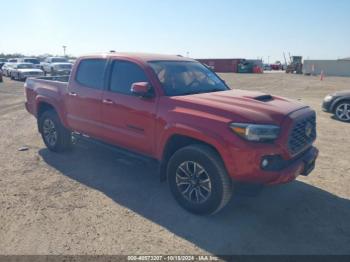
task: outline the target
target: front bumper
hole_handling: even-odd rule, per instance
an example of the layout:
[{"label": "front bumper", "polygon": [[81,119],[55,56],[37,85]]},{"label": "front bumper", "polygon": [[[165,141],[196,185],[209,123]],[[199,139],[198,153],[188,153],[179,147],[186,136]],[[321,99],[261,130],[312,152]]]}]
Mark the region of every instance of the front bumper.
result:
[{"label": "front bumper", "polygon": [[326,102],[327,101],[323,101],[322,106],[322,110],[325,112],[331,112],[331,109],[332,101]]},{"label": "front bumper", "polygon": [[64,76],[69,76],[71,72],[70,70],[58,70],[54,72],[55,75]]},{"label": "front bumper", "polygon": [[316,160],[318,156],[318,149],[312,146],[302,153],[295,157],[289,160],[285,160],[281,157],[277,164],[275,162],[274,168],[267,170],[263,168],[261,162],[265,157],[263,152],[256,152],[245,157],[246,161],[241,161],[244,159],[241,159],[239,168],[237,168],[235,173],[230,176],[236,181],[248,183],[256,183],[260,184],[269,185],[281,184],[290,182],[294,180],[300,175],[306,176],[311,173],[315,166]]},{"label": "front bumper", "polygon": [[42,77],[44,76],[43,72],[42,74],[21,74],[20,77],[21,80],[24,80],[28,78],[35,78]]}]

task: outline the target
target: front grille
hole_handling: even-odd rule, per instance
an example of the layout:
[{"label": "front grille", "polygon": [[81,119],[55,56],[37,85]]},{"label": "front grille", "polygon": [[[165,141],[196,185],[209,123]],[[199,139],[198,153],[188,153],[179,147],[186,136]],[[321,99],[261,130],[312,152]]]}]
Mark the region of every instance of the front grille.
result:
[{"label": "front grille", "polygon": [[301,152],[302,151],[310,145],[311,145],[316,138],[317,134],[316,127],[316,116],[314,113],[313,115],[296,121],[291,132],[289,136],[288,145],[288,146],[290,153],[294,155]]},{"label": "front grille", "polygon": [[32,76],[38,75],[40,73],[38,72],[28,72],[26,73],[25,74],[25,75]]}]

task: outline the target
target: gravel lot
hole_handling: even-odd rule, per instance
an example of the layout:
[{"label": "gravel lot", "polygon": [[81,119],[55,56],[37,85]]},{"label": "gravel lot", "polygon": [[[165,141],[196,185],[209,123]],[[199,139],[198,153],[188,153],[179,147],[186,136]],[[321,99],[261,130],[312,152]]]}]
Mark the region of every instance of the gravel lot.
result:
[{"label": "gravel lot", "polygon": [[[222,74],[223,77],[232,88],[256,90],[299,99],[317,110],[319,135],[317,145],[320,150],[320,156],[315,171],[308,177],[299,179],[291,184],[267,188],[257,197],[235,197],[223,212],[211,217],[197,217],[185,212],[173,200],[166,183],[160,183],[154,167],[150,164],[93,144],[81,143],[69,154],[53,154],[45,148],[37,131],[35,119],[24,110],[23,83],[6,80],[0,87],[0,254],[185,254],[350,254],[350,124],[338,122],[319,108],[324,95],[337,90],[350,89],[350,78],[327,77],[323,82],[319,78],[275,73],[274,74],[250,75]],[[20,146],[29,146],[29,151],[17,151]]]}]

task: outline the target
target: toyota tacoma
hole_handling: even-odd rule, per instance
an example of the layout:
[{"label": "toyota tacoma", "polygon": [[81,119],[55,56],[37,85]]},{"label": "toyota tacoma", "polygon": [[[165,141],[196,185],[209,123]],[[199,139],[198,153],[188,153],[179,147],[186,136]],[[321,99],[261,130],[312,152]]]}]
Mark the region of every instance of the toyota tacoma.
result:
[{"label": "toyota tacoma", "polygon": [[308,175],[314,168],[318,151],[313,145],[316,138],[316,114],[310,107],[296,101],[268,94],[229,88],[224,81],[206,66],[192,59],[176,56],[111,52],[106,54],[80,57],[74,65],[70,77],[46,77],[35,79],[29,78],[25,84],[27,110],[37,118],[38,129],[48,149],[55,152],[63,152],[72,146],[72,133],[77,133],[150,158],[159,162],[159,173],[162,180],[167,180],[171,191],[177,202],[188,211],[202,215],[215,213],[222,209],[229,201],[236,184],[243,183],[265,185],[272,185],[286,183],[294,180],[300,175]]}]

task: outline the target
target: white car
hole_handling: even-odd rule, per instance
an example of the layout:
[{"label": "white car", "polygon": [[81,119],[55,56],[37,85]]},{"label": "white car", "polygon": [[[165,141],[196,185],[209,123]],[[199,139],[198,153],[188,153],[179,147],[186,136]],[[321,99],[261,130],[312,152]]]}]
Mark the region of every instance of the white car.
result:
[{"label": "white car", "polygon": [[25,58],[21,58],[18,63],[30,63],[34,64],[35,67],[41,69],[41,67],[39,59],[35,58],[27,57],[23,57]]},{"label": "white car", "polygon": [[15,79],[20,81],[24,80],[29,77],[39,77],[44,76],[44,72],[41,69],[35,68],[35,65],[31,63],[17,63],[11,71],[11,79]]},{"label": "white car", "polygon": [[72,68],[72,64],[70,63],[52,63],[51,66],[51,73],[50,71],[51,76],[62,75],[60,76],[65,76],[70,75]]},{"label": "white car", "polygon": [[10,77],[10,73],[13,68],[15,65],[15,63],[8,62],[4,64],[1,69],[2,69],[3,75],[3,76]]},{"label": "white car", "polygon": [[11,58],[7,60],[9,61],[8,62],[12,63],[16,63],[20,62],[20,58]]},{"label": "white car", "polygon": [[53,70],[52,64],[55,63],[68,63],[68,59],[64,57],[47,57],[40,65],[42,70],[47,74],[47,73],[51,74]]}]

